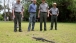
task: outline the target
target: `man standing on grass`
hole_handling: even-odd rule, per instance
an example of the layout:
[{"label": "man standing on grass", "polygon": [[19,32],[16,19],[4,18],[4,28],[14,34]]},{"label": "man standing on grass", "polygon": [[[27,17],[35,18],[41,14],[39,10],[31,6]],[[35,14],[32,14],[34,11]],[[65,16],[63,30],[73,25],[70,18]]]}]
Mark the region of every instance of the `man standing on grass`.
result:
[{"label": "man standing on grass", "polygon": [[30,15],[29,20],[28,32],[29,30],[30,32],[31,27],[32,24],[32,30],[31,31],[34,31],[34,29],[36,18],[36,11],[37,9],[36,0],[34,0],[31,2],[33,3],[29,5],[29,7],[28,11]]},{"label": "man standing on grass", "polygon": [[42,0],[42,2],[39,7],[38,18],[40,18],[40,31],[42,31],[42,23],[44,19],[44,31],[46,31],[46,27],[47,15],[49,18],[49,10],[48,9],[49,7],[47,3],[45,3],[45,0]]},{"label": "man standing on grass", "polygon": [[57,18],[59,14],[59,10],[56,6],[58,5],[55,3],[53,3],[53,6],[50,10],[51,14],[50,12],[51,18],[51,29],[50,30],[54,29],[53,28],[53,24],[55,21],[55,30],[57,30]]},{"label": "man standing on grass", "polygon": [[21,25],[21,18],[23,18],[23,7],[21,3],[20,4],[20,0],[16,0],[16,2],[13,6],[12,12],[13,12],[14,25],[14,32],[17,32],[17,23],[18,21],[19,28],[19,32],[22,32]]}]

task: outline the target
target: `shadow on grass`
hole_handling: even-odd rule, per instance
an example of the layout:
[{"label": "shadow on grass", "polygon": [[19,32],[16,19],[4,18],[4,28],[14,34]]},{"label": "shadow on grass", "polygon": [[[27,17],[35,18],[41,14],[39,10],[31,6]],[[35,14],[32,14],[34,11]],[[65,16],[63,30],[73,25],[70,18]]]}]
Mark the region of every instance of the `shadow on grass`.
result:
[{"label": "shadow on grass", "polygon": [[43,38],[31,37],[34,39],[36,39],[36,41],[40,41],[44,42],[55,43],[55,42],[47,40]]}]

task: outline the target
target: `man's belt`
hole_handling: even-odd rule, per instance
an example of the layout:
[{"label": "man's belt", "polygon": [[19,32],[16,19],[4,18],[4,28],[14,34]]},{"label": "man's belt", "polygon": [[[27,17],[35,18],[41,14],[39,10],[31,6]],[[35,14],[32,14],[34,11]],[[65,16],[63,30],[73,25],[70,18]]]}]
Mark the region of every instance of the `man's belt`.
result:
[{"label": "man's belt", "polygon": [[43,13],[48,13],[46,12],[40,12]]},{"label": "man's belt", "polygon": [[17,13],[22,13],[20,12],[14,12]]},{"label": "man's belt", "polygon": [[29,12],[32,13],[37,13],[35,12]]},{"label": "man's belt", "polygon": [[56,15],[51,15],[54,16],[58,16]]}]

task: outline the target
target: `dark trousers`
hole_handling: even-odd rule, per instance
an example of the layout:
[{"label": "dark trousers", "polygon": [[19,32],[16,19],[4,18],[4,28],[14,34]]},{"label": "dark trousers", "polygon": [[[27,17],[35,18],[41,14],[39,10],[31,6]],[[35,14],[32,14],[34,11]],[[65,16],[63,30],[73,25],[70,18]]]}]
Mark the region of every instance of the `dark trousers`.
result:
[{"label": "dark trousers", "polygon": [[21,14],[19,13],[15,13],[14,24],[14,31],[17,31],[17,21],[19,26],[19,31],[21,31]]},{"label": "dark trousers", "polygon": [[53,25],[55,21],[55,29],[57,29],[57,16],[56,15],[52,15],[51,18],[51,29],[53,29]]},{"label": "dark trousers", "polygon": [[29,22],[28,31],[30,31],[31,27],[31,23],[32,25],[32,30],[34,30],[34,28],[36,20],[36,13],[30,13]]},{"label": "dark trousers", "polygon": [[46,23],[47,17],[47,13],[43,12],[41,12],[40,15],[40,31],[42,31],[42,22],[44,22],[44,30],[46,30]]}]

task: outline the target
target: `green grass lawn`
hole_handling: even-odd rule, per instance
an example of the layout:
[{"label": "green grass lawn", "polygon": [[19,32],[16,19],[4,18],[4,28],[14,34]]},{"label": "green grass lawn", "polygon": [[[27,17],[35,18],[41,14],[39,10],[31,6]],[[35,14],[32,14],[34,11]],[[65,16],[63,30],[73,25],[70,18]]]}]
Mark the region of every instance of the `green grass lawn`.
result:
[{"label": "green grass lawn", "polygon": [[[27,31],[27,28],[28,28],[28,22],[22,22],[22,30],[23,30],[23,32],[14,32],[13,29],[15,27],[13,26],[13,22],[0,22],[0,43],[76,43],[76,23],[58,23],[58,30],[50,30],[50,23],[49,22],[47,23],[47,31],[39,31],[40,27],[39,23],[36,23],[36,25],[35,25],[35,31],[31,31],[29,32]],[[36,38],[43,38],[43,39],[46,39],[45,41],[39,40],[36,41],[37,40],[31,37],[36,37]],[[47,39],[48,41],[46,41]],[[49,42],[49,41],[51,41]]]}]

